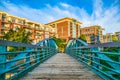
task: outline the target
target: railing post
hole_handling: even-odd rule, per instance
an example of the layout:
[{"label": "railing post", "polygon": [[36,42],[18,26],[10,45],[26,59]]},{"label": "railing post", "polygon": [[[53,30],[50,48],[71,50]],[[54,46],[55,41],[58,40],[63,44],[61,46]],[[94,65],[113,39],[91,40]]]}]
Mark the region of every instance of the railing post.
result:
[{"label": "railing post", "polygon": [[79,54],[80,58],[79,56],[80,59],[78,60],[82,60],[82,49],[80,47]]},{"label": "railing post", "polygon": [[77,41],[75,41],[75,57],[78,58],[77,53]]},{"label": "railing post", "polygon": [[[0,46],[0,54],[7,51],[7,47],[5,46]],[[7,61],[6,60],[6,56],[4,55],[0,55],[0,63],[3,62]],[[1,65],[0,66],[0,71],[1,71],[5,70],[6,66],[5,64]],[[0,80],[5,80],[6,76],[6,74],[2,74],[1,76],[0,74]]]},{"label": "railing post", "polygon": [[51,41],[49,39],[47,42],[48,47],[47,50],[47,57],[51,56],[52,54],[49,52],[50,44]]},{"label": "railing post", "polygon": [[48,58],[48,46],[46,49],[46,58]]},{"label": "railing post", "polygon": [[45,52],[42,46],[42,58],[43,62],[45,58]]},{"label": "railing post", "polygon": [[44,50],[43,53],[44,51],[43,56],[44,54],[44,59],[46,59],[46,47],[42,50]]},{"label": "railing post", "polygon": [[120,62],[120,47],[118,47],[118,54],[119,54],[118,58],[119,60],[118,61]]},{"label": "railing post", "polygon": [[[98,68],[100,67],[96,64],[97,63],[100,64],[100,60],[96,58],[94,58],[98,56],[96,54],[98,53],[92,53],[93,59],[94,62],[96,63],[92,63],[94,64],[92,65]],[[98,48],[93,48],[92,51],[94,51],[98,52]]]},{"label": "railing post", "polygon": [[[28,64],[26,64],[26,68],[30,66],[30,63],[27,63],[28,62],[30,62],[30,58],[29,55],[30,57],[30,53],[29,53],[25,56],[28,57],[27,59],[26,57],[26,63]],[[26,48],[26,52],[27,51],[31,50],[31,48]]]},{"label": "railing post", "polygon": [[87,58],[88,60],[87,54],[89,54],[85,51],[87,51],[86,47],[84,50],[84,60],[87,64],[88,62],[88,61]]},{"label": "railing post", "polygon": [[95,58],[95,53],[92,53],[92,65],[95,66],[96,66],[94,62],[95,62],[94,56]]},{"label": "railing post", "polygon": [[36,62],[39,62],[40,56],[40,51],[37,51],[41,49],[37,48],[36,57]]},{"label": "railing post", "polygon": [[77,54],[76,52],[77,59],[78,61],[79,55],[78,57],[79,53],[79,50],[77,48]]}]

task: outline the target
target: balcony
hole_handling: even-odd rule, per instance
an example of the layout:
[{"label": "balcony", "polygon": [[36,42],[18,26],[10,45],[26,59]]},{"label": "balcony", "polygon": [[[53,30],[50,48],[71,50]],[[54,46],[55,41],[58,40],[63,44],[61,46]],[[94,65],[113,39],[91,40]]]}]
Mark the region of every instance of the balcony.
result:
[{"label": "balcony", "polygon": [[5,27],[1,27],[1,29],[6,30],[10,30],[10,27],[4,26]]},{"label": "balcony", "polygon": [[5,18],[0,19],[2,20],[2,22],[8,23],[10,21]]},{"label": "balcony", "polygon": [[28,25],[25,25],[24,28],[31,29],[32,29],[32,27]]},{"label": "balcony", "polygon": [[44,28],[40,27],[35,27],[35,30],[40,31],[44,31]]},{"label": "balcony", "polygon": [[35,36],[43,36],[45,34],[37,33],[36,32]]},{"label": "balcony", "polygon": [[38,27],[36,27],[35,30],[40,31],[42,31],[42,29]]},{"label": "balcony", "polygon": [[2,31],[0,32],[1,36],[5,35],[5,33],[6,32]]}]

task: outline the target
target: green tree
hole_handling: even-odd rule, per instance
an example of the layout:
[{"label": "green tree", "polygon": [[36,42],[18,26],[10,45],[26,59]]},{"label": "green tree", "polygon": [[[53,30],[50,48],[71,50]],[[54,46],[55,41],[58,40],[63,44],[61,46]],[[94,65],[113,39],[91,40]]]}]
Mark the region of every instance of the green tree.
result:
[{"label": "green tree", "polygon": [[[7,40],[12,41],[26,43],[31,43],[32,41],[31,39],[30,41],[29,35],[30,37],[30,32],[26,32],[24,29],[20,28],[16,29],[18,30],[12,30],[12,29],[7,32],[3,37],[3,40]],[[9,47],[9,51],[23,50],[23,48],[17,47]]]},{"label": "green tree", "polygon": [[66,44],[66,40],[65,39],[55,38],[53,39],[55,40],[58,47],[59,52],[64,52],[65,50]]},{"label": "green tree", "polygon": [[114,42],[118,41],[118,39],[116,35],[114,33],[112,40]]},{"label": "green tree", "polygon": [[82,35],[78,38],[80,39],[86,42],[87,42],[85,35]]},{"label": "green tree", "polygon": [[10,30],[3,36],[3,40],[7,40],[12,41],[26,43],[31,43],[32,41],[31,39],[30,41],[29,35],[30,37],[30,32],[25,32],[25,30],[20,28],[16,29],[18,30]]}]

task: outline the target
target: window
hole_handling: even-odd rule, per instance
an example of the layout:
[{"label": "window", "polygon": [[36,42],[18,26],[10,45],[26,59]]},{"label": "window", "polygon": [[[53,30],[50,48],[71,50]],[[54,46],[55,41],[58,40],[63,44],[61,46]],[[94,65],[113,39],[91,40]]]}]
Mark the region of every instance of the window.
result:
[{"label": "window", "polygon": [[6,16],[6,14],[2,14],[2,21],[4,21]]},{"label": "window", "polygon": [[15,18],[12,18],[12,22],[15,22]]},{"label": "window", "polygon": [[4,26],[4,24],[2,24],[2,29]]}]

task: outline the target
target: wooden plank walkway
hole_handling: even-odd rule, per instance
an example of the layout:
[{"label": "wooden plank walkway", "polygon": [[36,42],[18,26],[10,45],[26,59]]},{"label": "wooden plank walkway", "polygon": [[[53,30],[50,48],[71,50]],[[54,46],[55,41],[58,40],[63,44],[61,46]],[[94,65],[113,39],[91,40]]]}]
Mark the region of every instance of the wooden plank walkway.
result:
[{"label": "wooden plank walkway", "polygon": [[43,63],[41,64],[33,70],[27,74],[27,75],[20,79],[21,80],[102,80],[99,76],[95,74],[88,69],[83,66],[83,65],[78,62],[73,58],[70,56],[66,54],[60,53],[59,53],[55,55]]}]

